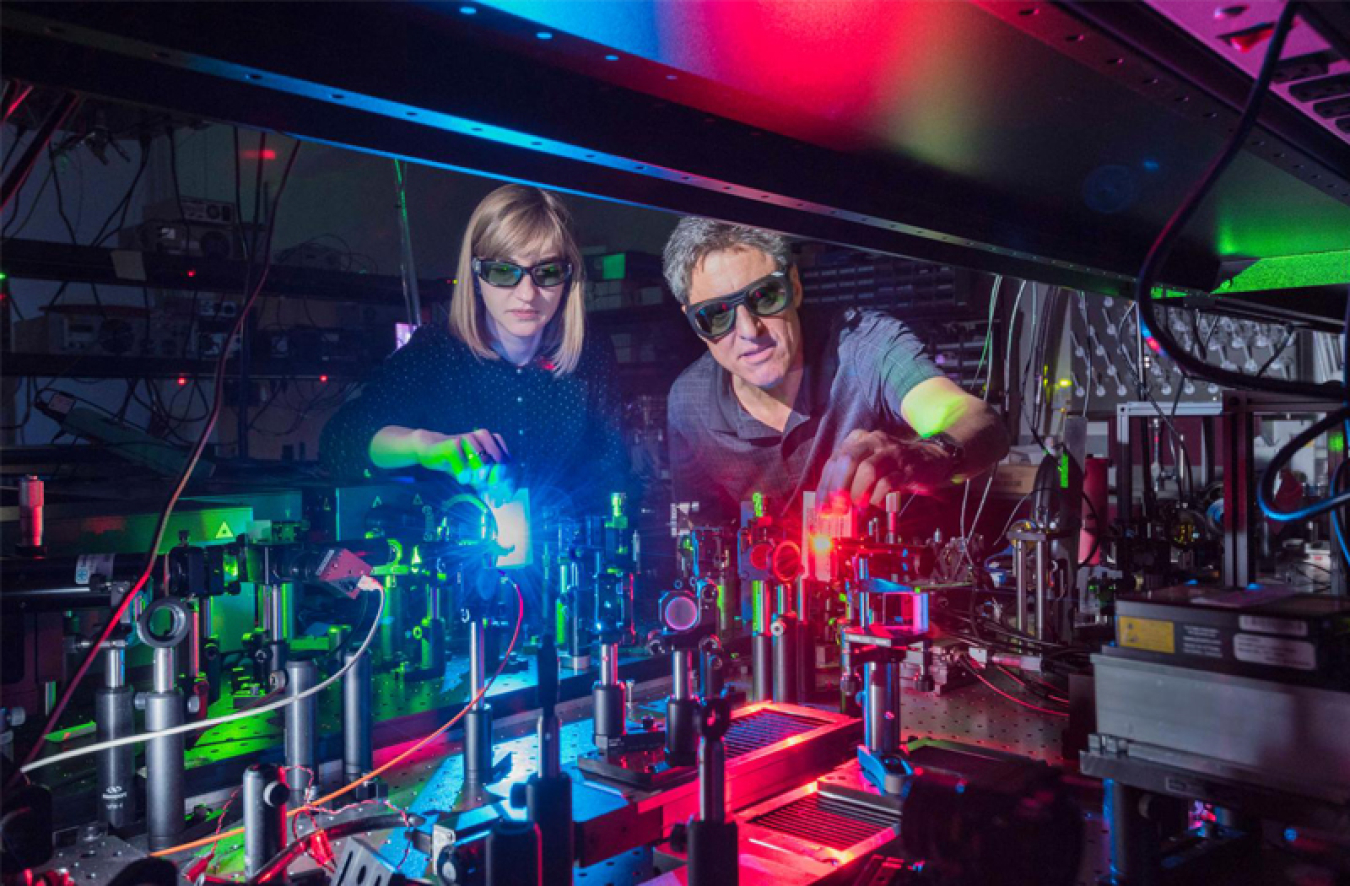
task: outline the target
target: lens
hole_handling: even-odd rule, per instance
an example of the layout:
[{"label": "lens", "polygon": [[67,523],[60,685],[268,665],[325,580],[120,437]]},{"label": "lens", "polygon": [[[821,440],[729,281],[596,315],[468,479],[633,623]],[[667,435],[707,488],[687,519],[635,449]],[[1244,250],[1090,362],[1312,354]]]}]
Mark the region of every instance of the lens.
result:
[{"label": "lens", "polygon": [[751,311],[759,316],[769,316],[780,312],[785,309],[789,301],[787,288],[783,280],[770,280],[758,287],[747,295],[747,303]]},{"label": "lens", "polygon": [[512,264],[503,262],[485,261],[480,264],[480,275],[484,281],[494,286],[505,287],[512,287],[518,283],[522,275],[522,269]]},{"label": "lens", "polygon": [[686,593],[673,593],[663,600],[661,616],[664,623],[669,630],[682,633],[690,630],[699,624],[700,608],[696,599]]},{"label": "lens", "polygon": [[544,287],[553,287],[561,285],[566,281],[570,274],[570,265],[562,262],[553,262],[534,267],[531,271],[532,276],[537,285]]},{"label": "lens", "polygon": [[734,325],[735,307],[722,301],[704,306],[695,312],[695,318],[704,334],[711,337],[719,337],[729,331]]}]

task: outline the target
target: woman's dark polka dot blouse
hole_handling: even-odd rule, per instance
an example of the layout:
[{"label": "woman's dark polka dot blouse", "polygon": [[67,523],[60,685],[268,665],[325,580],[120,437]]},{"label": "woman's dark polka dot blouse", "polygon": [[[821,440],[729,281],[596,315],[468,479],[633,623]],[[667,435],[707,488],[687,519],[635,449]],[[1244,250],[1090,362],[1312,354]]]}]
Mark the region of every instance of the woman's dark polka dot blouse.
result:
[{"label": "woman's dark polka dot blouse", "polygon": [[379,430],[392,424],[453,435],[483,428],[505,437],[513,460],[522,472],[522,485],[544,484],[554,486],[587,510],[601,506],[610,491],[627,491],[628,460],[619,425],[620,404],[615,379],[616,363],[609,340],[601,333],[589,333],[577,369],[562,377],[544,368],[541,359],[521,368],[502,360],[481,360],[441,326],[422,326],[408,343],[388,358],[356,399],[349,402],[330,420],[321,440],[321,460],[336,477],[353,478],[381,474],[369,461],[369,442]]}]

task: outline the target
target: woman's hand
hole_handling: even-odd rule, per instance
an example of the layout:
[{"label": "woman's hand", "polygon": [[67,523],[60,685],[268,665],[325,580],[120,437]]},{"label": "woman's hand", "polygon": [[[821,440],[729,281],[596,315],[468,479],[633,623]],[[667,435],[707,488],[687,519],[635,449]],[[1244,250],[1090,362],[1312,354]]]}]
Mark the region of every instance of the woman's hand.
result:
[{"label": "woman's hand", "polygon": [[465,434],[449,435],[426,432],[422,443],[418,447],[418,463],[427,469],[449,473],[458,482],[471,487],[480,494],[496,500],[506,500],[513,492],[514,483],[508,466],[511,459],[509,450],[502,436],[482,428]]},{"label": "woman's hand", "polygon": [[389,426],[376,433],[370,447],[372,462],[380,468],[400,468],[416,464],[428,469],[449,474],[458,482],[471,487],[481,494],[491,493],[493,498],[504,499],[512,495],[514,484],[509,468],[511,455],[503,437],[482,428],[466,433],[449,435],[426,430]]}]

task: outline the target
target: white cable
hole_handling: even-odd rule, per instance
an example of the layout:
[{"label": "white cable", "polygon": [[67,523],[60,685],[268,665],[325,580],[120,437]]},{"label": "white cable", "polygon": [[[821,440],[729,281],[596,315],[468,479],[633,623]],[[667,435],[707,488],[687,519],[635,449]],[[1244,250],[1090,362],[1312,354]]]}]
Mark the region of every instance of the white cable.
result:
[{"label": "white cable", "polygon": [[27,774],[50,765],[94,753],[144,741],[213,727],[278,710],[322,691],[337,681],[359,661],[361,655],[365,653],[373,640],[381,623],[385,600],[384,588],[376,588],[379,598],[379,602],[370,631],[356,653],[336,672],[325,680],[306,690],[271,703],[211,719],[183,724],[166,729],[99,742],[76,749],[41,758],[23,767],[20,772]]},{"label": "white cable", "polygon": [[[991,299],[987,322],[987,327],[985,343],[974,375],[974,382],[978,387],[980,372],[983,367],[986,354],[990,354],[989,369],[982,400],[987,403],[991,389],[992,367],[993,361],[990,347],[994,330],[993,322],[1002,275],[996,275],[991,293]],[[969,495],[970,485],[967,481],[964,487],[960,523],[961,538],[968,540],[965,518]],[[1021,285],[1026,285],[1024,280]]]},{"label": "white cable", "polygon": [[[990,469],[987,484],[976,512],[973,523],[967,531],[966,517],[970,488],[970,482],[964,483],[962,506],[959,526],[963,543],[963,554],[967,562],[974,568],[974,563],[969,554],[970,537],[977,526],[995,476],[996,466]],[[991,345],[994,328],[993,323],[1002,277],[996,276],[991,294],[991,302],[987,322],[987,331],[985,343],[975,375],[976,384],[978,384],[980,370],[983,366],[985,353],[989,354],[990,358],[985,387],[982,399],[987,404],[991,391],[993,355]],[[1018,303],[1027,281],[1021,280],[1017,296]],[[1017,305],[1015,301],[1010,321],[1010,326],[1014,324]]]}]

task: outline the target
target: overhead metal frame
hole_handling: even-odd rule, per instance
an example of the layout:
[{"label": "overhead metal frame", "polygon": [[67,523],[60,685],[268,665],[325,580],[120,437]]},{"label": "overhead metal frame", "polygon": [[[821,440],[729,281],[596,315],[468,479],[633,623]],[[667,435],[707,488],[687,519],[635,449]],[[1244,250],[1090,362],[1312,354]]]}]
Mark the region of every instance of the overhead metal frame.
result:
[{"label": "overhead metal frame", "polygon": [[[831,242],[1112,294],[1125,294],[1149,239],[1139,218],[1103,217],[1092,225],[1008,193],[999,193],[896,157],[856,155],[833,150],[660,97],[651,84],[676,77],[657,62],[644,62],[633,89],[579,72],[533,44],[534,23],[482,5],[474,16],[457,17],[416,4],[14,3],[4,16],[5,76],[389,156],[671,211],[715,216]],[[1277,138],[1343,183],[1346,168],[1326,165],[1350,157],[1295,114],[1287,121],[1277,107],[1262,118]],[[1173,286],[1208,291],[1216,282],[1220,255],[1203,237],[1182,242],[1165,271]],[[1220,131],[1242,74],[1227,75],[1175,63],[1174,81],[1194,87],[1199,79],[1220,108],[1200,113]],[[1079,21],[1102,4],[1028,4],[1044,14],[1018,16],[1015,4],[982,4],[996,13],[1042,24],[1063,16]],[[1121,52],[1131,64],[1170,65],[1188,57],[1187,48],[1162,40],[1166,59],[1144,59],[1136,45],[1147,24],[1137,19]],[[549,53],[599,55],[606,47],[560,32],[549,41]],[[1091,24],[1096,40],[1125,29],[1118,21]]]}]

